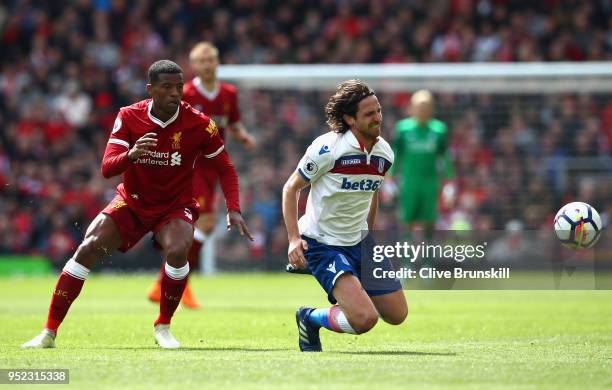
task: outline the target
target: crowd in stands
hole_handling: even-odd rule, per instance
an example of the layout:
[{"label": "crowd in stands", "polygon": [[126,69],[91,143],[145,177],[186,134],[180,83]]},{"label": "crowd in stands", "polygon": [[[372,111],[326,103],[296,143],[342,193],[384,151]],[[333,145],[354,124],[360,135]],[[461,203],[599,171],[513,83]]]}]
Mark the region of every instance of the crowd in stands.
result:
[{"label": "crowd in stands", "polygon": [[[605,1],[581,1],[443,0],[439,1],[363,0],[285,0],[219,0],[159,1],[94,0],[52,1],[13,0],[0,4],[0,206],[0,253],[39,253],[62,263],[74,250],[89,222],[112,197],[119,178],[104,180],[99,171],[100,160],[118,109],[145,97],[146,68],[159,57],[176,60],[190,77],[187,54],[194,42],[209,39],[220,48],[222,63],[366,63],[512,61],[608,61],[612,55],[612,3]],[[609,95],[568,94],[534,96],[437,94],[437,116],[448,124],[460,191],[453,209],[443,210],[440,228],[450,228],[457,219],[465,219],[475,228],[503,228],[509,220],[518,220],[528,229],[547,224],[562,202],[577,199],[592,203],[606,215],[612,215],[612,184],[608,181],[581,176],[579,184],[566,170],[567,157],[609,157],[612,146],[612,102]],[[318,92],[272,91],[240,90],[243,121],[259,140],[258,149],[250,154],[230,144],[231,156],[239,171],[245,212],[256,238],[254,245],[222,245],[226,257],[258,261],[270,255],[282,256],[286,251],[286,235],[280,212],[280,191],[309,142],[324,130],[323,106],[330,92]],[[404,94],[381,93],[386,138],[392,138],[394,122],[406,114],[409,91]],[[379,227],[390,227],[396,224],[393,199],[385,195]]]}]

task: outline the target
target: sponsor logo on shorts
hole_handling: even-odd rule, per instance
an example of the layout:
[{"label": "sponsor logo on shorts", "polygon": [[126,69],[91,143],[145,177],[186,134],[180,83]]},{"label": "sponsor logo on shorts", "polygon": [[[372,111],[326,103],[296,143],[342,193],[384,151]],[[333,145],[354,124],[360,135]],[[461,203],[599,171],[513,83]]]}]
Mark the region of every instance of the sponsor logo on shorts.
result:
[{"label": "sponsor logo on shorts", "polygon": [[339,256],[342,262],[346,265],[350,265],[350,264],[344,254],[339,254]]},{"label": "sponsor logo on shorts", "polygon": [[334,262],[330,263],[327,269],[327,271],[329,271],[335,274],[336,272],[335,260]]}]

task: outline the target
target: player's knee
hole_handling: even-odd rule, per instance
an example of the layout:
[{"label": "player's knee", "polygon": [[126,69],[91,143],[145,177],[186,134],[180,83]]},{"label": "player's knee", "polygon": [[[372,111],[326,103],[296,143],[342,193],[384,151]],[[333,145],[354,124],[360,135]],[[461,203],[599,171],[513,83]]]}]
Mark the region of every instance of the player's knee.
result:
[{"label": "player's knee", "polygon": [[187,262],[187,257],[190,246],[190,240],[184,240],[184,241],[172,243],[165,250],[165,254],[166,260],[171,266],[176,267],[180,267],[184,266]]},{"label": "player's knee", "polygon": [[374,327],[378,321],[378,314],[375,312],[369,311],[365,311],[358,314],[350,321],[351,326],[355,331],[358,334],[366,333]]},{"label": "player's knee", "polygon": [[215,214],[211,214],[207,213],[206,214],[202,214],[198,220],[196,222],[195,226],[205,234],[208,235],[212,234],[214,230],[216,223],[216,219],[214,215]]},{"label": "player's knee", "polygon": [[399,308],[395,310],[394,311],[391,315],[386,315],[382,316],[383,320],[387,323],[393,325],[399,325],[404,322],[407,317],[408,313],[408,309],[407,305],[402,308]]},{"label": "player's knee", "polygon": [[104,247],[100,243],[100,241],[97,236],[93,235],[85,238],[79,246],[76,251],[74,256],[74,260],[87,268],[91,268],[99,258],[103,256],[106,252]]},{"label": "player's knee", "polygon": [[205,220],[203,224],[202,223],[202,228],[201,230],[205,233],[203,234],[209,235],[213,233],[215,225],[215,221],[213,220]]}]

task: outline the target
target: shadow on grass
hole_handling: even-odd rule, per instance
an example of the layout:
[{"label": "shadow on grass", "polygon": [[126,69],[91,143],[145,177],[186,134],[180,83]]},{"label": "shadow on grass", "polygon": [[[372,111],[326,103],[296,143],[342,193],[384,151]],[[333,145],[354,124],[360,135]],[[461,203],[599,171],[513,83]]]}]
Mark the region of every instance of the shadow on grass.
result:
[{"label": "shadow on grass", "polygon": [[[457,356],[456,352],[427,352],[411,351],[391,350],[383,351],[324,351],[324,353],[334,354],[355,355],[367,355],[408,356]],[[278,352],[293,351],[297,352],[297,349],[289,348],[256,348],[234,347],[203,347],[184,347],[174,350],[167,350],[178,352],[187,351],[216,352]],[[91,350],[144,351],[165,351],[157,346],[137,346],[131,347],[113,346],[105,347],[101,346],[91,347],[92,348],[84,347],[72,348],[70,349]]]},{"label": "shadow on grass", "polygon": [[[272,352],[291,351],[290,348],[281,349],[251,348],[229,347],[218,348],[210,347],[182,347],[175,350],[167,350],[170,351],[181,352],[181,351],[224,352]],[[136,351],[155,350],[164,351],[160,347],[154,346],[148,346],[144,347],[106,347],[84,348],[78,348],[81,349],[112,350],[120,350],[127,351],[132,350]]]},{"label": "shadow on grass", "polygon": [[362,355],[397,355],[420,356],[457,356],[457,353],[451,352],[447,353],[437,352],[430,352],[408,351],[401,351],[396,350],[392,351],[344,351],[330,352],[337,354]]}]

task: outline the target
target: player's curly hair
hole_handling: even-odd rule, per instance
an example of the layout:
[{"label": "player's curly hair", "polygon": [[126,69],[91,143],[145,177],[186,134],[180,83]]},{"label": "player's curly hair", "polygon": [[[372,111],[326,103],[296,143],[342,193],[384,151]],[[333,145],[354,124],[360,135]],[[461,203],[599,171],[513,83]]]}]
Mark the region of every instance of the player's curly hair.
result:
[{"label": "player's curly hair", "polygon": [[325,111],[327,123],[334,132],[340,133],[344,133],[351,128],[343,119],[343,115],[347,115],[355,117],[358,110],[358,105],[360,101],[367,97],[376,93],[363,81],[357,79],[345,80],[337,86],[335,94],[331,97],[325,107]]},{"label": "player's curly hair", "polygon": [[151,65],[148,70],[148,81],[152,84],[159,80],[159,74],[174,74],[183,73],[183,72],[180,66],[174,62],[169,60],[158,60]]}]

